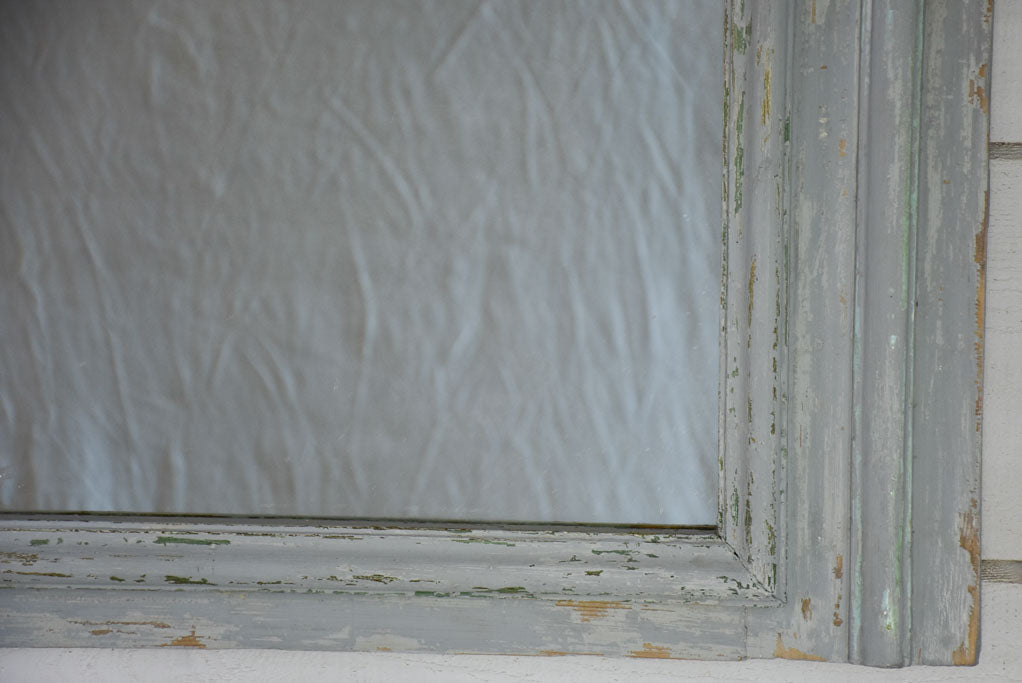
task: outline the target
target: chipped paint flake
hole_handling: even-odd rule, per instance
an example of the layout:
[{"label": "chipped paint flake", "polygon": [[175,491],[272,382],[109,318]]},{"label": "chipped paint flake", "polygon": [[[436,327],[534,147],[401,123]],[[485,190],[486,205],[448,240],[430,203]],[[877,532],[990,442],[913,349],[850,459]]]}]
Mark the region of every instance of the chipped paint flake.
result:
[{"label": "chipped paint flake", "polygon": [[795,660],[814,661],[822,662],[827,660],[825,658],[817,655],[806,653],[793,647],[785,647],[780,633],[778,632],[776,646],[773,655],[778,658]]},{"label": "chipped paint flake", "polygon": [[170,624],[158,621],[125,621],[115,620],[99,621],[77,620],[69,620],[69,623],[88,626],[149,626],[161,629],[167,629],[171,628]]},{"label": "chipped paint flake", "polygon": [[989,217],[989,190],[984,192],[984,200],[983,217],[980,229],[975,236],[974,255],[974,261],[977,265],[976,318],[976,337],[974,345],[977,367],[975,414],[975,429],[977,433],[981,432],[982,426],[982,410],[985,326],[985,297],[987,229]]},{"label": "chipped paint flake", "polygon": [[590,600],[558,600],[555,606],[564,607],[570,607],[577,611],[581,616],[581,622],[587,622],[606,617],[610,610],[630,610],[631,606],[625,603],[618,601]]},{"label": "chipped paint flake", "polygon": [[225,539],[198,539],[169,536],[160,536],[155,539],[154,543],[163,545],[174,544],[200,545],[205,546],[230,545],[230,541]]},{"label": "chipped paint flake", "polygon": [[663,646],[659,646],[646,642],[641,650],[632,650],[629,656],[636,658],[646,658],[667,659],[671,659],[671,653],[669,648]]},{"label": "chipped paint flake", "polygon": [[967,642],[963,642],[952,652],[952,663],[957,666],[975,665],[978,653],[980,608],[979,597],[980,565],[980,549],[978,519],[976,514],[977,502],[973,497],[971,501],[971,508],[961,515],[959,534],[960,547],[968,552],[975,581],[967,587],[971,602],[969,610]]},{"label": "chipped paint flake", "polygon": [[184,647],[206,649],[206,644],[202,642],[202,636],[197,636],[195,630],[193,629],[190,634],[176,638],[167,643],[161,644],[161,647]]}]

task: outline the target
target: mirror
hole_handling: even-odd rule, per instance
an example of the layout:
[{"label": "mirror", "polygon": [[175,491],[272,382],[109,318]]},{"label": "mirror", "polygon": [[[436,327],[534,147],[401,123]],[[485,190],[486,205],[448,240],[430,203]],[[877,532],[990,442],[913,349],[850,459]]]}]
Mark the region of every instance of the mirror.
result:
[{"label": "mirror", "polygon": [[717,2],[379,2],[20,4],[4,7],[0,31],[0,170],[0,508],[9,511],[97,511],[406,519],[712,525],[716,523],[718,337],[720,309],[722,5]]}]

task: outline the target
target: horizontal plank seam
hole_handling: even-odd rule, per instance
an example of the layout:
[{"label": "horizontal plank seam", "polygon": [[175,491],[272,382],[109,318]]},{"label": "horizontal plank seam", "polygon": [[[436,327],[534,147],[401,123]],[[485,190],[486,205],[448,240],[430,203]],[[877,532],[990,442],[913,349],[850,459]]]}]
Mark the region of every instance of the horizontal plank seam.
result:
[{"label": "horizontal plank seam", "polygon": [[981,579],[986,582],[1009,583],[1022,584],[1022,560],[995,560],[983,559],[981,566]]},{"label": "horizontal plank seam", "polygon": [[991,142],[989,145],[989,156],[991,160],[1022,160],[1022,142]]}]

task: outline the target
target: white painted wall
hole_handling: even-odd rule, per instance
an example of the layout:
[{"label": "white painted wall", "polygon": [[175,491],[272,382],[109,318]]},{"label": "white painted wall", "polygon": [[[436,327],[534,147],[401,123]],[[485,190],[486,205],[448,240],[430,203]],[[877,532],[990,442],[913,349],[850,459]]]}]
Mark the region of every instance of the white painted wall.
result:
[{"label": "white painted wall", "polygon": [[[319,653],[275,651],[121,650],[0,650],[0,681],[180,681],[247,680],[354,681],[626,680],[640,683],[683,679],[726,681],[794,680],[861,681],[1022,681],[1022,584],[985,584],[982,591],[982,646],[979,666],[969,668],[914,667],[906,670],[880,670],[849,666],[786,661],[708,662],[624,660],[580,657],[566,658],[453,656],[380,653]],[[991,163],[991,198],[987,272],[986,377],[984,397],[983,556],[988,559],[1022,559],[1022,419],[1017,418],[1022,399],[1022,160],[1002,160]],[[1022,0],[996,0],[992,96],[992,142],[1022,142],[1022,54],[1014,37],[1022,33]]]}]

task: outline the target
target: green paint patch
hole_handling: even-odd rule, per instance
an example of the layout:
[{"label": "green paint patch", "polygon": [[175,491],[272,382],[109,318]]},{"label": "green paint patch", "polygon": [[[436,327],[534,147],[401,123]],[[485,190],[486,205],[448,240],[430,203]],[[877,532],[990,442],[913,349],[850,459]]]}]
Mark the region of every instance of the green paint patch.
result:
[{"label": "green paint patch", "polygon": [[367,580],[385,584],[398,580],[397,577],[388,576],[380,574],[373,574],[369,575],[355,575],[351,578],[358,580]]},{"label": "green paint patch", "polygon": [[184,577],[172,575],[165,575],[165,580],[167,583],[176,584],[203,585],[216,585],[209,582],[205,577],[198,580],[194,580],[190,577]]},{"label": "green paint patch", "polygon": [[454,593],[448,592],[424,591],[415,591],[413,595],[420,597],[430,597],[443,598],[452,597]]},{"label": "green paint patch", "polygon": [[283,583],[280,579],[275,581],[257,581],[256,584],[259,585],[280,585]]},{"label": "green paint patch", "polygon": [[736,124],[736,147],[734,163],[735,173],[734,212],[737,216],[742,206],[742,190],[744,175],[744,149],[742,143],[744,120],[744,90],[740,96],[739,106],[737,114]]},{"label": "green paint patch", "polygon": [[732,28],[733,46],[736,52],[743,54],[746,52],[748,45],[748,36],[751,32],[751,24],[745,28],[742,27],[737,24],[733,24]]},{"label": "green paint patch", "polygon": [[481,543],[491,545],[496,545],[510,547],[515,547],[516,544],[512,543],[479,538],[471,538],[467,539],[453,539],[454,542],[463,543]]},{"label": "green paint patch", "polygon": [[646,556],[650,558],[654,558],[658,559],[659,557],[658,555],[650,553],[646,553]]},{"label": "green paint patch", "polygon": [[33,546],[48,545],[50,541],[47,539],[30,539],[30,545]]},{"label": "green paint patch", "polygon": [[125,579],[112,575],[108,578],[112,581],[119,582],[125,582]]},{"label": "green paint patch", "polygon": [[481,586],[474,586],[471,588],[475,591],[486,592],[513,593],[524,592],[526,589],[520,586],[513,586],[494,589]]},{"label": "green paint patch", "polygon": [[592,549],[591,552],[596,555],[611,554],[626,555],[630,555],[633,551],[625,550],[600,550]]},{"label": "green paint patch", "polygon": [[73,576],[69,574],[54,572],[35,572],[17,571],[13,573],[20,575],[37,576],[67,578],[73,578]]},{"label": "green paint patch", "polygon": [[746,542],[750,547],[752,542],[752,517],[750,500],[746,497],[745,506],[745,510],[744,521]]},{"label": "green paint patch", "polygon": [[170,536],[160,536],[153,542],[164,545],[173,544],[204,545],[205,546],[229,545],[231,541],[224,539],[199,539],[185,538]]},{"label": "green paint patch", "polygon": [[588,570],[584,573],[588,576],[599,576],[602,574],[603,570]]}]

